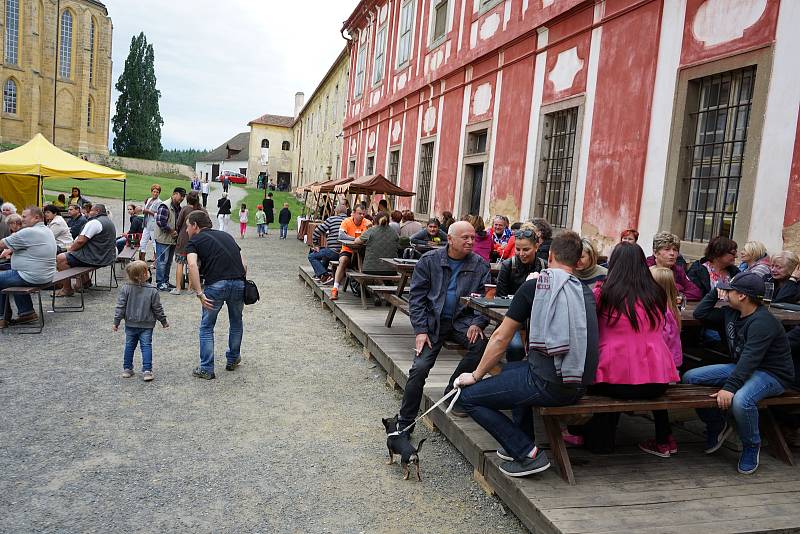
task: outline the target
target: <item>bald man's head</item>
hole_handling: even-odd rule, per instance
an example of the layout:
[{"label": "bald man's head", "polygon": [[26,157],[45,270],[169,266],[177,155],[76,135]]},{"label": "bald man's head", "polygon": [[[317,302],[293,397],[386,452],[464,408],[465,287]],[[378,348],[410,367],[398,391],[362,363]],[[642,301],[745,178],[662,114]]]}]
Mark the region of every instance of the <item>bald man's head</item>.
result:
[{"label": "bald man's head", "polygon": [[476,233],[474,227],[468,221],[459,221],[452,224],[448,230],[448,255],[454,259],[461,259],[472,253]]}]

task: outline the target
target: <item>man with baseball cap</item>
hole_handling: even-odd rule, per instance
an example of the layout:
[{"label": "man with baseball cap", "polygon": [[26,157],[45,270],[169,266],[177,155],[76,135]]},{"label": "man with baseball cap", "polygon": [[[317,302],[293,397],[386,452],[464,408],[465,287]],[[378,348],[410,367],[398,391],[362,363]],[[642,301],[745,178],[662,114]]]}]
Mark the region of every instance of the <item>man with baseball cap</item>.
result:
[{"label": "man with baseball cap", "polygon": [[[731,413],[743,447],[737,470],[743,474],[751,474],[758,468],[760,445],[758,402],[765,398],[782,394],[794,382],[794,369],[789,342],[782,324],[761,302],[765,286],[760,274],[745,272],[735,276],[726,284],[720,284],[703,298],[694,312],[694,317],[710,327],[718,328],[725,332],[731,356],[735,363],[711,365],[690,370],[683,377],[683,383],[719,386],[720,390],[712,395],[717,401],[718,408],[697,409],[697,414],[707,425],[707,440],[705,452],[709,454],[719,450],[732,429],[723,410]],[[718,299],[727,301],[727,305],[717,308]]]}]

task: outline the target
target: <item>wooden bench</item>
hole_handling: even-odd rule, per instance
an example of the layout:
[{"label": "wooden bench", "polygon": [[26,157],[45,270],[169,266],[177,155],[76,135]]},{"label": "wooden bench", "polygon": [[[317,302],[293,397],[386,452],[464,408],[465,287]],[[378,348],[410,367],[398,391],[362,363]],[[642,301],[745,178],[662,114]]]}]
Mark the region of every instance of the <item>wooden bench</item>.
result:
[{"label": "wooden bench", "polygon": [[[715,387],[682,384],[670,386],[665,395],[656,399],[636,400],[617,399],[602,396],[586,395],[573,405],[553,407],[534,407],[535,412],[542,416],[554,459],[559,467],[562,478],[573,486],[575,481],[569,457],[561,432],[559,421],[560,416],[659,410],[709,408],[717,407],[717,400],[709,396],[720,389]],[[794,465],[794,460],[774,417],[767,407],[782,405],[800,405],[800,392],[790,390],[782,395],[765,399],[759,403],[759,420],[762,434],[767,440],[774,455],[779,459],[790,465]]]},{"label": "wooden bench", "polygon": [[56,296],[57,286],[60,282],[69,281],[80,277],[85,274],[91,274],[97,270],[93,267],[75,267],[61,271],[57,271],[52,282],[52,312],[72,312],[83,311],[85,305],[83,288],[79,290],[81,302],[80,306],[68,305],[56,307]]},{"label": "wooden bench", "polygon": [[347,270],[347,276],[350,280],[358,283],[360,287],[360,294],[362,306],[363,309],[367,309],[367,288],[370,283],[379,282],[399,282],[401,276],[397,275],[382,275],[368,274],[352,270]]},{"label": "wooden bench", "polygon": [[38,309],[39,307],[38,319],[35,328],[27,328],[20,330],[20,334],[39,334],[43,331],[44,323],[44,315],[41,294],[41,287],[35,286],[21,286],[19,287],[9,287],[2,290],[2,294],[7,296],[5,307],[3,311],[4,317],[10,317],[11,308],[10,307],[10,297],[13,295],[26,295],[30,296],[35,294],[38,298]]}]

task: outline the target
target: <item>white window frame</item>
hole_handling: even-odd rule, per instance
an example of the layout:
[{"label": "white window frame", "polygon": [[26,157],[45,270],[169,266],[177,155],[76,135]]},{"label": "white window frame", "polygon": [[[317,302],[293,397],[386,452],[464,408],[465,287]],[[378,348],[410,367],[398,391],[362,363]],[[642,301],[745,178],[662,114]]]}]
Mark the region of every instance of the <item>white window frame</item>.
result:
[{"label": "white window frame", "polygon": [[480,0],[479,14],[483,14],[496,6],[506,0]]},{"label": "white window frame", "polygon": [[364,82],[366,66],[366,42],[359,48],[356,65],[356,74],[354,80],[354,97],[358,98],[362,96],[364,92]]},{"label": "white window frame", "polygon": [[95,53],[96,31],[96,26],[94,16],[90,20],[90,25],[89,62],[89,83],[94,86],[94,65]]},{"label": "white window frame", "polygon": [[[399,68],[406,66],[410,61],[412,56],[413,46],[415,7],[415,0],[408,0],[401,5],[399,19],[397,48],[396,67]],[[408,26],[404,26],[407,22]]]},{"label": "white window frame", "polygon": [[[450,29],[450,8],[451,10],[450,0],[432,0],[431,5],[431,9],[429,19],[429,47],[434,47],[444,41]],[[438,36],[435,35],[437,18],[436,15],[437,9],[444,4],[444,30],[442,34]]]},{"label": "white window frame", "polygon": [[387,38],[387,26],[383,25],[376,33],[376,38],[373,59],[373,69],[372,86],[377,85],[382,82],[384,77],[385,61]]},{"label": "white window frame", "polygon": [[20,33],[19,22],[20,18],[19,15],[20,11],[19,0],[5,0],[5,23],[4,42],[5,46],[4,57],[5,64],[19,66],[19,39]]},{"label": "white window frame", "polygon": [[[64,79],[70,79],[72,71],[72,44],[74,36],[75,18],[69,9],[65,9],[61,14],[59,18],[59,34],[60,41],[59,54],[59,76]],[[68,25],[64,24],[68,21]]]},{"label": "white window frame", "polygon": [[18,94],[19,92],[17,82],[12,78],[8,78],[3,85],[3,113],[13,115],[17,115],[18,105]]}]

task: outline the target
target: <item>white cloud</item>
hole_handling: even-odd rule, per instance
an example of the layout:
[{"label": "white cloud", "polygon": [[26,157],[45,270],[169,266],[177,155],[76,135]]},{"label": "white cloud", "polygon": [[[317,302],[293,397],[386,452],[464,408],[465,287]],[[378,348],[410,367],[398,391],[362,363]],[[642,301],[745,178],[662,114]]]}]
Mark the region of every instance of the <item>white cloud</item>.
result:
[{"label": "white cloud", "polygon": [[[214,148],[236,133],[247,131],[247,122],[265,113],[292,115],[295,91],[303,91],[309,96],[345,45],[340,33],[341,24],[355,8],[356,0],[296,0],[289,2],[270,0],[171,0],[105,0],[114,27],[112,87],[123,70],[132,37],[142,31],[154,47],[157,87],[161,92],[160,109],[165,123],[162,129],[162,144],[167,148]],[[113,117],[117,94],[114,90],[110,112]]]}]

